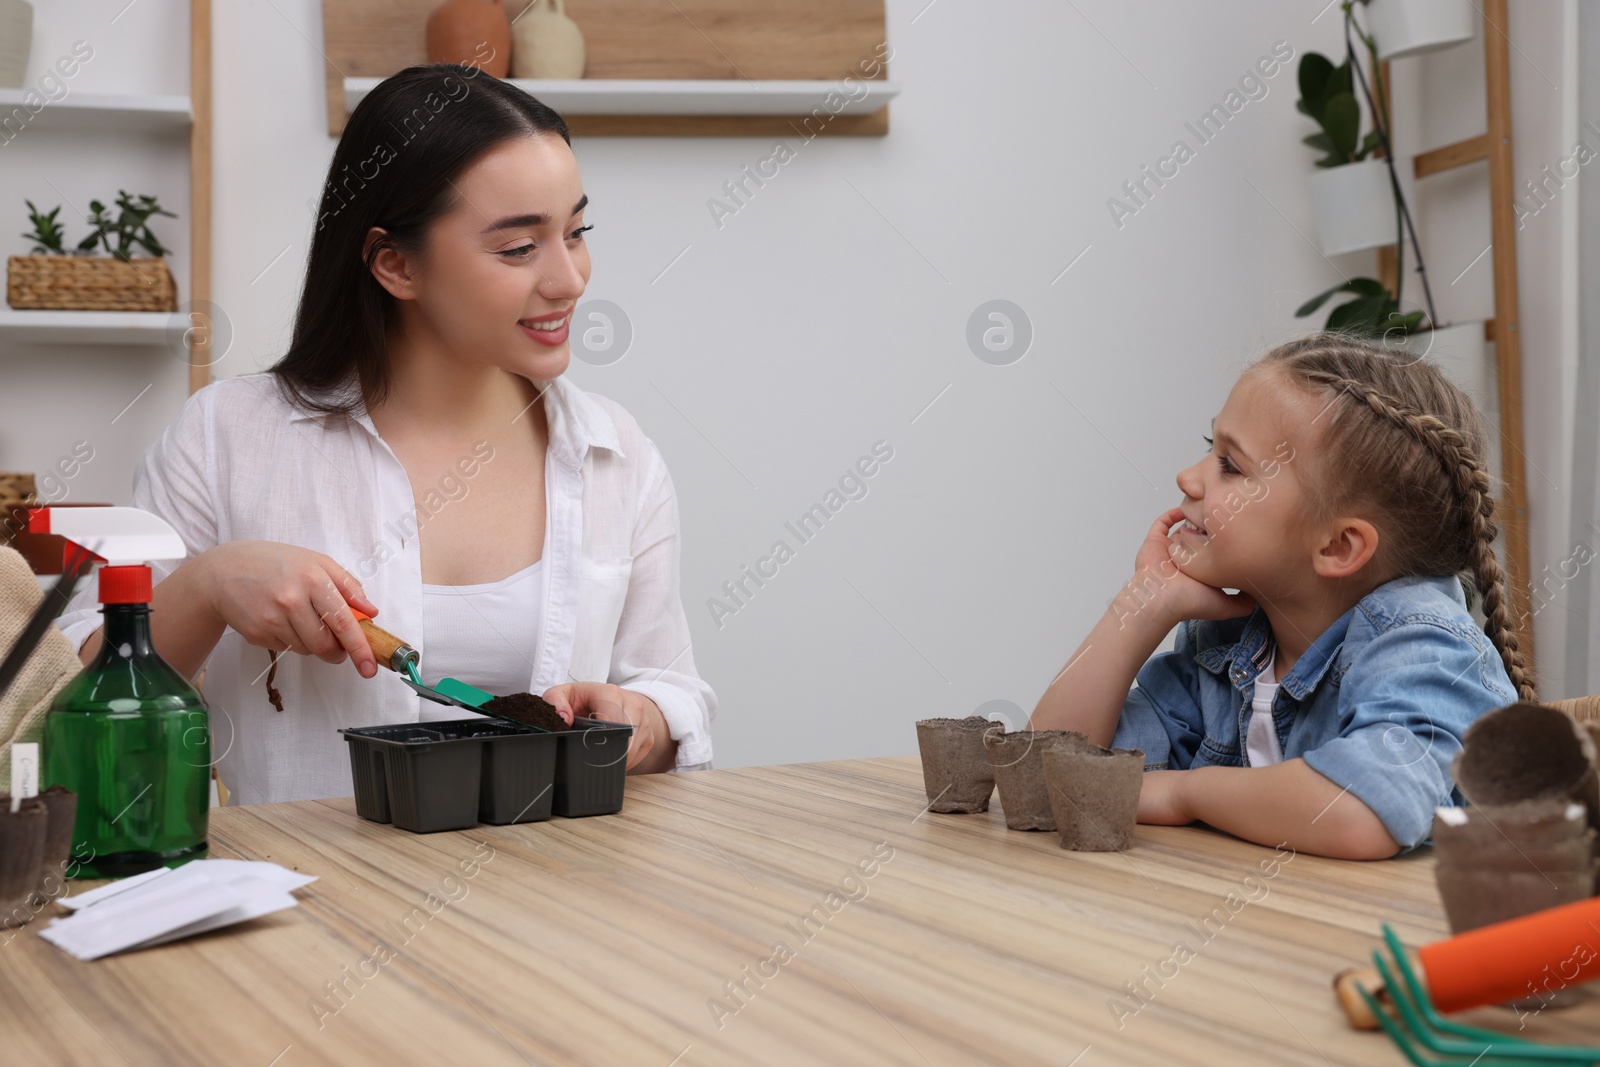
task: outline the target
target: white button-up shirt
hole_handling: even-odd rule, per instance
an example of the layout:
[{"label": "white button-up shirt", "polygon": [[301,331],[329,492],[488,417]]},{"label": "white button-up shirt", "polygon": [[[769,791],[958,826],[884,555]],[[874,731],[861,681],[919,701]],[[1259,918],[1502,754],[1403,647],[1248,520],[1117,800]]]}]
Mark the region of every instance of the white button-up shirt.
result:
[{"label": "white button-up shirt", "polygon": [[[271,540],[324,552],[356,576],[381,612],[380,625],[413,644],[427,663],[418,525],[448,503],[447,492],[469,481],[476,457],[463,457],[460,479],[415,497],[405,469],[360,407],[352,417],[312,415],[288,403],[269,373],[219,380],[188,399],[175,420],[146,452],[134,475],[132,504],[166,519],[180,533],[191,556],[232,540]],[[549,427],[540,636],[528,692],[571,681],[606,681],[653,699],[678,745],[676,769],[710,766],[716,695],[696,672],[680,592],[678,511],[673,485],[657,448],[620,406],[557,377],[543,395]],[[265,685],[269,654],[228,628],[207,662],[203,687],[210,708],[213,756],[234,803],[275,802],[349,795],[353,787],[342,727],[417,722],[423,700],[388,669],[364,680],[348,663],[328,664],[312,657],[280,653],[275,680],[285,711],[274,710]],[[92,581],[57,622],[78,648],[101,621]],[[152,576],[159,583],[182,561],[155,561]]]}]

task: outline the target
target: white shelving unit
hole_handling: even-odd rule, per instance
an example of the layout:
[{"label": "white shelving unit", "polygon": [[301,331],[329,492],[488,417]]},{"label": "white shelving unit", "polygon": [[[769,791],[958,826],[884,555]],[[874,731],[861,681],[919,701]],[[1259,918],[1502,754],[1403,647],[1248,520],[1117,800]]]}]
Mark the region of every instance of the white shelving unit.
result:
[{"label": "white shelving unit", "polygon": [[142,94],[71,93],[60,101],[47,103],[36,113],[30,114],[23,101],[31,90],[0,88],[0,112],[9,115],[18,108],[28,117],[25,130],[42,130],[153,134],[187,134],[193,122],[193,107],[189,96]]},{"label": "white shelving unit", "polygon": [[[190,250],[188,286],[179,285],[180,305],[204,306],[211,294],[211,0],[190,0],[190,93],[186,95],[137,93],[96,93],[72,91],[58,101],[45,103],[36,113],[24,104],[29,89],[0,88],[0,114],[10,115],[18,108],[27,119],[18,133],[42,130],[69,133],[119,133],[187,139],[191,185],[187,225]],[[20,310],[0,305],[0,344],[162,345],[175,318],[171,312]],[[198,343],[190,361],[189,392],[194,392],[210,382],[209,340]]]},{"label": "white shelving unit", "polygon": [[[135,93],[75,93],[45,107],[27,120],[24,130],[46,130],[92,133],[187,134],[194,123],[194,109],[186,96],[158,96]],[[168,312],[47,312],[0,307],[0,340],[17,344],[159,344],[172,318]],[[25,90],[0,90],[0,114],[21,105]]]},{"label": "white shelving unit", "polygon": [[174,313],[164,312],[77,311],[59,310],[18,310],[0,307],[0,341],[21,344],[66,344],[149,345],[160,344],[173,323]]},{"label": "white shelving unit", "polygon": [[[854,99],[844,96],[838,80],[635,80],[613,79],[547,80],[507,79],[560,113],[573,115],[806,116],[834,94],[845,99],[844,107],[831,114],[872,114],[901,92],[899,82],[877,79],[860,79],[854,84],[867,90]],[[372,77],[344,78],[344,91],[347,114],[383,79]]]},{"label": "white shelving unit", "polygon": [[[193,108],[189,96],[136,94],[74,93],[31,116],[23,132],[39,129],[79,133],[189,134],[193,121]],[[146,345],[161,343],[172,319],[171,313],[49,310],[18,310],[0,306],[0,341],[12,343],[61,344]],[[21,106],[25,89],[0,89],[0,112]]]}]

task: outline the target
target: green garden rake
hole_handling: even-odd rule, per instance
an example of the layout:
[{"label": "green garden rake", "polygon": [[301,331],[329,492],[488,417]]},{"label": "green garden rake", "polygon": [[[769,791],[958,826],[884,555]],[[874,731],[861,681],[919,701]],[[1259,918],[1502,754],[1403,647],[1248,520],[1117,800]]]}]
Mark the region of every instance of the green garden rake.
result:
[{"label": "green garden rake", "polygon": [[1334,982],[1345,1011],[1357,1028],[1382,1028],[1412,1063],[1422,1067],[1547,1067],[1554,1064],[1600,1066],[1600,1047],[1543,1044],[1495,1031],[1451,1022],[1444,1013],[1552,994],[1600,976],[1600,900],[1592,898],[1470,931],[1423,947],[1416,954],[1421,974],[1388,924],[1382,926],[1385,949],[1373,951],[1374,970],[1344,972]]}]

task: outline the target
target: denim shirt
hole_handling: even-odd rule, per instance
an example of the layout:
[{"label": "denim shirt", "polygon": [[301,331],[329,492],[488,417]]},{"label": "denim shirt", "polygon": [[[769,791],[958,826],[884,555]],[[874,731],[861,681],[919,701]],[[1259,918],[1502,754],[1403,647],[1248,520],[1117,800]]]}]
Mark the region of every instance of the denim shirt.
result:
[{"label": "denim shirt", "polygon": [[[1272,719],[1284,760],[1298,758],[1367,805],[1405,851],[1427,839],[1436,807],[1463,803],[1450,772],[1464,732],[1478,716],[1518,699],[1497,650],[1468,611],[1459,581],[1454,576],[1398,578],[1373,590],[1317,637],[1279,684]],[[1254,682],[1273,656],[1270,620],[1260,607],[1247,618],[1221,621],[1191,620],[1181,623],[1173,651],[1153,656],[1141,669],[1123,707],[1113,745],[1144,751],[1147,769],[1249,765],[1245,746]]]}]

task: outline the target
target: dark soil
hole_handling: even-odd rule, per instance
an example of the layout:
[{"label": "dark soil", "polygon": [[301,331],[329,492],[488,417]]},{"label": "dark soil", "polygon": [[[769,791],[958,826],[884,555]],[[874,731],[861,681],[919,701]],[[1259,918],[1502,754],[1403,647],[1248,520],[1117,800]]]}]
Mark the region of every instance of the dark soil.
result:
[{"label": "dark soil", "polygon": [[512,720],[551,731],[563,731],[571,728],[551,704],[540,697],[529,693],[520,693],[492,698],[477,709],[485,714]]}]

